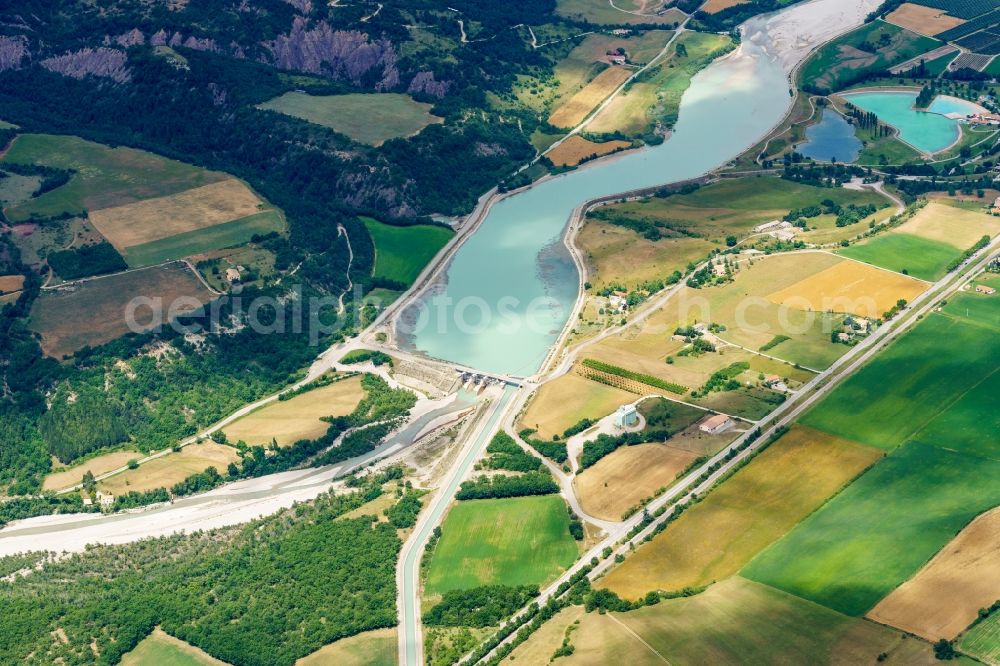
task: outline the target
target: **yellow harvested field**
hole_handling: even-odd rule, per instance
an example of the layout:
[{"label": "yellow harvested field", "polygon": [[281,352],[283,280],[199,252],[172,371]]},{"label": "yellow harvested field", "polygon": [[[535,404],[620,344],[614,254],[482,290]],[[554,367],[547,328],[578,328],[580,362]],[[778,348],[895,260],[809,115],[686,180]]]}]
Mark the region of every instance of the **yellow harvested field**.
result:
[{"label": "yellow harvested field", "polygon": [[943,638],[951,640],[963,631],[976,619],[979,609],[989,607],[1000,597],[1000,509],[994,509],[973,521],[912,578],[880,602],[867,616],[880,623],[890,625],[933,641]]},{"label": "yellow harvested field", "polygon": [[[42,347],[47,355],[60,359],[86,346],[96,347],[135,330],[127,321],[128,305],[141,297],[160,299],[165,306],[174,303],[180,308],[189,299],[204,304],[214,299],[215,295],[205,287],[191,268],[179,261],[168,265],[115,274],[85,281],[70,286],[42,292],[32,306],[30,328],[42,335]],[[140,307],[134,311],[135,322],[142,331],[156,326],[157,320],[150,308]],[[196,309],[192,307],[176,314],[181,314]]]},{"label": "yellow harvested field", "polygon": [[130,460],[143,458],[144,454],[137,451],[116,451],[96,457],[87,461],[50,474],[45,477],[42,488],[47,491],[59,490],[73,486],[80,483],[84,474],[89,471],[96,477],[127,465]]},{"label": "yellow harvested field", "polygon": [[396,628],[388,628],[365,632],[339,640],[295,662],[296,666],[382,666],[398,663]]},{"label": "yellow harvested field", "polygon": [[728,8],[749,2],[749,0],[709,0],[701,7],[701,11],[711,14],[717,13]]},{"label": "yellow harvested field", "polygon": [[365,394],[361,386],[361,374],[298,395],[288,400],[274,402],[238,420],[224,429],[229,442],[241,441],[253,445],[265,445],[276,439],[279,446],[287,446],[303,439],[315,439],[325,434],[329,426],[321,417],[346,416],[352,412]]},{"label": "yellow harvested field", "polygon": [[[849,617],[763,585],[734,576],[695,596],[666,600],[625,613],[587,613],[578,605],[557,613],[502,663],[506,666],[553,664],[557,666],[591,666],[595,664],[620,664],[650,666],[677,666],[751,664],[850,666],[879,663],[885,666],[934,666],[938,663],[930,645],[860,618]],[[569,656],[550,659],[567,634],[574,649]]]},{"label": "yellow harvested field", "polygon": [[[543,664],[552,663],[551,657],[556,650],[560,648],[571,626],[578,628],[580,623],[585,617],[585,608],[581,605],[574,605],[563,609],[556,614],[531,635],[530,639],[520,645],[500,663],[516,666],[523,664]],[[570,632],[571,640],[575,635],[575,628]]]},{"label": "yellow harvested field", "polygon": [[965,24],[965,20],[951,16],[942,10],[911,3],[906,3],[886,16],[886,21],[917,33],[929,36],[933,36],[950,29]]},{"label": "yellow harvested field", "polygon": [[849,260],[842,261],[781,290],[775,291],[766,297],[774,304],[807,311],[846,313],[875,319],[891,308],[900,299],[911,301],[927,289],[927,284],[917,279],[858,262]]},{"label": "yellow harvested field", "polygon": [[697,587],[721,580],[736,573],[758,553],[787,532],[882,455],[880,451],[801,426],[794,428],[686,512],[663,532],[641,547],[599,582],[599,587],[610,589],[625,599],[638,599],[651,590],[677,591],[689,586]]},{"label": "yellow harvested field", "polygon": [[574,481],[577,496],[584,510],[589,514],[605,520],[620,520],[628,510],[655,493],[657,489],[672,484],[679,473],[697,456],[693,453],[662,444],[644,444],[620,448],[580,474]]},{"label": "yellow harvested field", "polygon": [[556,435],[561,436],[564,430],[585,418],[598,419],[608,415],[615,411],[618,407],[635,401],[636,397],[631,393],[596,382],[571,372],[541,386],[529,404],[520,422],[520,428],[536,428],[539,438],[550,439]]},{"label": "yellow harvested field", "polygon": [[631,76],[632,70],[616,66],[604,70],[583,88],[555,110],[549,117],[549,122],[556,127],[569,128],[574,127],[584,120],[590,112]]},{"label": "yellow harvested field", "polygon": [[930,240],[945,243],[964,251],[973,245],[984,235],[994,236],[1000,233],[1000,218],[979,212],[934,202],[930,202],[907,222],[893,229],[892,233],[907,233]]},{"label": "yellow harvested field", "polygon": [[12,293],[21,290],[25,279],[23,275],[7,275],[3,276],[0,276],[0,294],[5,293]]},{"label": "yellow harvested field", "polygon": [[558,167],[576,166],[586,159],[609,154],[630,147],[631,142],[620,140],[615,140],[598,143],[592,142],[577,135],[572,135],[545,155]]},{"label": "yellow harvested field", "polygon": [[90,219],[99,232],[120,251],[149,242],[213,226],[258,213],[263,202],[241,181],[232,178],[218,182],[171,195],[149,199],[112,208],[90,211]]},{"label": "yellow harvested field", "polygon": [[130,470],[101,481],[98,485],[101,490],[119,495],[132,491],[140,492],[162,487],[168,488],[194,474],[202,472],[209,467],[215,467],[220,474],[225,473],[229,463],[238,461],[239,457],[236,448],[207,441],[202,443],[185,446],[182,450],[145,463],[135,470]]},{"label": "yellow harvested field", "polygon": [[131,651],[122,656],[119,666],[146,666],[166,664],[172,666],[178,665],[191,666],[228,666],[227,663],[213,657],[202,650],[186,642],[169,635],[157,626],[148,637],[143,640]]}]

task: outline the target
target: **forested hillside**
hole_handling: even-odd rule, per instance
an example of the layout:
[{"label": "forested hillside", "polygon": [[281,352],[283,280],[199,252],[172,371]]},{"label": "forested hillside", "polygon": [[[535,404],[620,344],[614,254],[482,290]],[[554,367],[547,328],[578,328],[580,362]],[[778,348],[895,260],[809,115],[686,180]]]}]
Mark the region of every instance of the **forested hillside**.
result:
[{"label": "forested hillside", "polygon": [[[327,643],[367,630],[391,626],[396,622],[394,569],[400,543],[395,527],[370,517],[336,520],[340,516],[381,495],[381,485],[400,472],[392,469],[363,484],[355,494],[321,496],[314,504],[301,506],[247,526],[138,542],[132,545],[97,547],[57,562],[48,562],[44,569],[12,582],[0,582],[4,611],[0,616],[0,661],[7,663],[52,664],[113,664],[158,626],[230,663],[267,665],[290,664]],[[0,571],[4,576],[48,557],[40,552],[33,557],[0,558]]]}]

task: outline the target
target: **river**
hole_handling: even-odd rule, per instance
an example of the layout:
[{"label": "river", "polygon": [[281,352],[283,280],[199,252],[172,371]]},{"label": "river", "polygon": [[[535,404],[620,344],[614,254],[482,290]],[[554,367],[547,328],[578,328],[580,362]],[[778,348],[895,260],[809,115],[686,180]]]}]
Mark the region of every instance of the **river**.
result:
[{"label": "river", "polygon": [[482,223],[457,252],[440,280],[406,310],[398,323],[398,339],[408,349],[491,373],[526,376],[536,373],[565,326],[578,296],[579,275],[562,235],[574,208],[600,196],[694,178],[723,165],[763,138],[783,119],[791,104],[788,75],[813,47],[855,26],[880,3],[876,0],[813,0],[775,14],[753,19],[744,25],[740,49],[700,71],[683,97],[675,132],[663,144],[596,162],[495,202]]}]

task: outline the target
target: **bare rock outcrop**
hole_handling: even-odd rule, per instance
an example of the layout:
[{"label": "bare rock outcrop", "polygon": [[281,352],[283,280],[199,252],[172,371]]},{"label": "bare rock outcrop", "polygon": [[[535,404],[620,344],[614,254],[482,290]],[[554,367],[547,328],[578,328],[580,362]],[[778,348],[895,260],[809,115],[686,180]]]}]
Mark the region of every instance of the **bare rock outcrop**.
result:
[{"label": "bare rock outcrop", "polygon": [[19,68],[24,60],[29,54],[27,46],[27,39],[23,36],[0,36],[0,71],[2,71]]},{"label": "bare rock outcrop", "polygon": [[417,73],[411,81],[408,87],[408,92],[412,94],[421,93],[429,95],[438,98],[443,98],[447,93],[451,85],[451,81],[437,81],[433,72],[422,71]]},{"label": "bare rock outcrop", "polygon": [[119,45],[126,48],[137,45],[141,45],[145,43],[145,37],[143,33],[136,28],[135,28],[130,31],[114,38],[114,42]]},{"label": "bare rock outcrop", "polygon": [[127,55],[121,51],[104,47],[99,47],[95,49],[87,48],[46,59],[41,62],[42,66],[50,71],[74,78],[81,79],[87,76],[93,76],[111,79],[119,83],[128,82],[131,78],[131,73],[127,65]]},{"label": "bare rock outcrop", "polygon": [[312,1],[310,0],[284,0],[289,4],[294,7],[305,16],[311,13],[313,8]]},{"label": "bare rock outcrop", "polygon": [[391,42],[384,39],[370,41],[366,33],[359,31],[335,31],[325,22],[319,22],[308,28],[306,18],[296,17],[290,32],[264,44],[272,56],[273,64],[280,68],[326,75],[336,79],[346,79],[359,86],[372,71],[380,75],[375,85],[376,90],[389,90],[399,85],[400,79],[397,67],[397,54]]},{"label": "bare rock outcrop", "polygon": [[362,167],[361,169],[347,172],[338,178],[336,189],[345,202],[359,208],[369,208],[381,210],[392,216],[401,218],[418,214],[401,189],[389,184],[390,178],[387,170]]},{"label": "bare rock outcrop", "polygon": [[215,52],[218,50],[214,39],[208,38],[197,38],[193,36],[189,36],[183,43],[184,47],[194,50],[203,51]]}]

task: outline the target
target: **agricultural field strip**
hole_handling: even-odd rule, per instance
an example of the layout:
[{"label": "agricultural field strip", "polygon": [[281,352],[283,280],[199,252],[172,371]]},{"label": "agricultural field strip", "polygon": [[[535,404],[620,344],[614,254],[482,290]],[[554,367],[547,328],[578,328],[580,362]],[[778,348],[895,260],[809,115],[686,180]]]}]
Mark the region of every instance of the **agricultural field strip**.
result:
[{"label": "agricultural field strip", "polygon": [[[713,334],[715,338],[724,345],[740,349],[746,352],[781,363],[788,363],[787,359],[783,359],[769,355],[758,350],[754,350],[729,341],[721,337],[717,334]],[[800,363],[797,367],[817,375],[823,372],[820,370],[805,366]],[[732,417],[735,418],[742,418],[740,417]]]},{"label": "agricultural field strip", "polygon": [[[926,280],[915,276],[902,273],[886,267],[863,261],[856,258],[822,249],[812,251],[825,253],[845,260],[852,261],[900,276],[919,281],[929,285],[935,284],[932,281]],[[804,250],[808,252],[809,250]]]},{"label": "agricultural field strip", "polygon": [[[965,262],[953,273],[948,274],[909,304],[894,324],[886,326],[861,342],[822,373],[810,381],[798,394],[775,409],[768,417],[772,422],[759,438],[727,463],[724,458],[747,440],[747,435],[743,435],[674,485],[671,489],[647,505],[647,510],[652,513],[672,502],[672,506],[687,504],[697,495],[702,495],[753,454],[776,433],[777,429],[790,424],[848,376],[864,365],[896,338],[908,330],[936,306],[940,296],[948,296],[971,282],[974,276],[988,265],[1000,245],[1000,237]],[[614,555],[628,556],[631,550],[671,515],[666,511],[630,539],[617,543],[642,521],[641,514],[622,522],[555,581],[545,588],[533,602],[542,605],[557,592],[559,586],[567,581],[594,557],[601,561],[587,576],[592,581],[614,564]],[[708,468],[718,463],[721,467],[694,488],[689,488]],[[487,658],[499,647],[511,641],[516,634],[512,634],[497,645]],[[603,549],[609,546],[614,549],[611,557],[603,558]],[[525,608],[511,617],[511,621],[524,617]]]},{"label": "agricultural field strip", "polygon": [[207,281],[187,259],[172,259],[171,260],[148,266],[142,266],[128,269],[114,273],[110,273],[86,277],[60,283],[55,285],[51,285],[47,283],[41,286],[41,290],[56,291],[63,288],[103,279],[120,276],[131,273],[165,267],[174,264],[181,263],[188,267],[206,289],[216,295],[221,295],[222,293],[210,285]]},{"label": "agricultural field strip", "polygon": [[543,153],[539,155],[527,165],[518,170],[518,173],[531,166],[569,138],[583,131],[589,123],[601,113],[618,96],[621,91],[643,73],[655,66],[659,66],[659,62],[667,54],[674,43],[685,30],[690,17],[686,17],[677,27],[674,33],[657,55],[644,66],[634,72],[615,89],[598,105],[587,114],[577,126],[573,128],[563,137],[554,143]]}]

